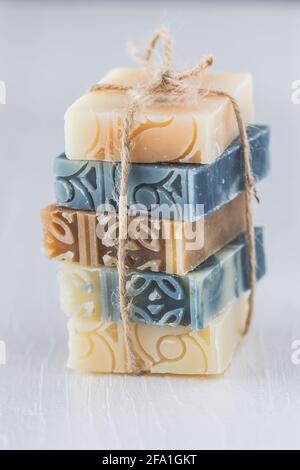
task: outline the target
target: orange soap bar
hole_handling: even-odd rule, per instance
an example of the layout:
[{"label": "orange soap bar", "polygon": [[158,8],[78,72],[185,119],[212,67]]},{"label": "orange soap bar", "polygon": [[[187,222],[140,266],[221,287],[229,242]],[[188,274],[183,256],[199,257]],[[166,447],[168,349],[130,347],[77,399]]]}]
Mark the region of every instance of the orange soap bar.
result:
[{"label": "orange soap bar", "polygon": [[[230,202],[206,216],[192,222],[149,218],[145,216],[128,217],[128,234],[126,264],[128,268],[143,270],[157,271],[181,275],[186,273],[193,269],[245,230],[245,198],[243,192]],[[118,233],[118,222],[117,215],[75,210],[62,208],[55,205],[50,205],[41,211],[44,230],[44,247],[46,255],[51,259],[65,260],[92,267],[116,267]]]}]

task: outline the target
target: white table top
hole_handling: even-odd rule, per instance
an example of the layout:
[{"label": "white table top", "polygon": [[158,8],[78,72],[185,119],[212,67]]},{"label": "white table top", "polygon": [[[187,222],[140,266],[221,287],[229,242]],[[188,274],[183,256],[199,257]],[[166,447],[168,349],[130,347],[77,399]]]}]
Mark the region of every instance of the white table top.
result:
[{"label": "white table top", "polygon": [[[300,106],[293,105],[290,98],[292,81],[300,78],[299,5],[279,2],[221,3],[208,2],[203,5],[193,2],[88,2],[74,2],[71,8],[64,2],[4,2],[0,3],[0,79],[7,83],[7,105],[0,105],[1,197],[1,262],[0,339],[6,343],[7,364],[0,366],[0,449],[29,448],[167,449],[300,448],[299,426],[300,418],[300,367],[291,362],[292,342],[300,338],[299,261],[300,219],[299,204],[300,144]],[[272,174],[259,188],[263,204],[256,209],[257,221],[265,225],[269,276],[259,286],[254,323],[250,333],[241,345],[229,370],[220,379],[196,379],[145,377],[79,376],[66,369],[66,320],[59,309],[54,265],[41,255],[41,228],[38,216],[39,208],[53,200],[51,166],[53,158],[63,150],[63,114],[68,104],[107,70],[115,65],[130,63],[124,51],[127,38],[139,38],[142,46],[153,29],[163,23],[170,25],[176,37],[176,64],[183,66],[193,65],[207,52],[214,53],[218,70],[253,71],[258,122],[270,123],[272,128]]]}]

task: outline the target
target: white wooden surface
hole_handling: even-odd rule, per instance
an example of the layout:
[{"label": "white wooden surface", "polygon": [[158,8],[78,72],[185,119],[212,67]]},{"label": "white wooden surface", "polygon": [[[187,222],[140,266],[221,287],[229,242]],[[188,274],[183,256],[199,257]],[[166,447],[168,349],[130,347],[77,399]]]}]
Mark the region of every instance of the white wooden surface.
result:
[{"label": "white wooden surface", "polygon": [[[295,3],[279,2],[253,3],[148,2],[73,2],[72,8],[61,2],[0,2],[0,79],[5,80],[7,88],[7,105],[0,105],[1,200],[0,339],[6,343],[7,364],[0,366],[0,449],[79,448],[86,449],[177,448],[300,448],[300,367],[291,363],[292,341],[300,339],[299,262],[300,217],[299,208],[299,150],[300,106],[293,105],[290,98],[292,81],[300,78],[299,51],[300,6]],[[128,37],[140,38],[142,45],[151,31],[162,23],[170,25],[176,36],[176,63],[185,66],[194,64],[204,53],[214,52],[219,70],[250,70],[254,73],[258,122],[270,122],[272,129],[272,176],[259,188],[263,203],[257,210],[257,220],[265,224],[269,274],[259,288],[255,320],[251,332],[241,345],[229,371],[220,379],[149,378],[79,376],[65,369],[67,353],[65,319],[59,310],[54,266],[41,255],[41,231],[38,216],[39,208],[52,200],[51,164],[53,157],[63,149],[63,113],[68,104],[111,66],[128,63],[124,45]]]}]

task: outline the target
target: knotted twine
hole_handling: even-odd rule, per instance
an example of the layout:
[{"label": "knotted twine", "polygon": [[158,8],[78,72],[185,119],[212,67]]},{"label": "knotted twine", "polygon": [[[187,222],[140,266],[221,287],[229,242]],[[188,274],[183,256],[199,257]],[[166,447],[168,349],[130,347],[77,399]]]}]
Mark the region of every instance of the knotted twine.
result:
[{"label": "knotted twine", "polygon": [[[246,210],[246,234],[249,262],[249,282],[250,292],[248,300],[248,313],[243,334],[247,334],[250,326],[253,314],[256,283],[256,264],[255,239],[251,201],[253,196],[259,201],[255,188],[255,184],[252,174],[250,148],[245,124],[237,101],[229,94],[221,91],[199,88],[187,83],[187,79],[198,78],[205,69],[213,64],[213,56],[207,56],[196,66],[176,74],[172,69],[172,54],[173,44],[171,34],[165,29],[160,29],[154,33],[148,44],[145,54],[141,54],[134,45],[130,46],[137,61],[156,77],[148,84],[135,87],[103,83],[97,84],[91,87],[89,92],[115,91],[127,92],[128,98],[128,105],[125,116],[120,149],[121,171],[118,206],[119,204],[119,225],[117,269],[118,273],[119,302],[127,359],[128,372],[136,376],[144,372],[141,366],[133,345],[129,313],[129,306],[126,293],[126,266],[125,262],[127,230],[127,198],[128,178],[130,166],[130,153],[133,144],[130,137],[131,132],[133,128],[135,112],[144,104],[187,100],[193,93],[199,96],[226,98],[230,101],[237,122],[243,153],[243,173],[245,190]],[[160,69],[154,69],[154,75],[151,61],[154,50],[160,40],[164,46],[163,65]]]}]

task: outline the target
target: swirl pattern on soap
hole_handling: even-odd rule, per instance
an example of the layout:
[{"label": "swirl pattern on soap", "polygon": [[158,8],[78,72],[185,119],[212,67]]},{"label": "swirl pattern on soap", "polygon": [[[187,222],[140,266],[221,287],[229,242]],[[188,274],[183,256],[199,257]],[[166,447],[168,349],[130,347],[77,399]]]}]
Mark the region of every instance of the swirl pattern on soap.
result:
[{"label": "swirl pattern on soap", "polygon": [[188,312],[185,288],[179,278],[168,276],[161,276],[157,278],[149,274],[140,273],[129,274],[126,286],[128,295],[132,300],[132,304],[130,308],[131,319],[135,322],[149,324],[177,326],[182,323],[184,315],[189,313]]},{"label": "swirl pattern on soap", "polygon": [[[216,349],[217,345],[209,328],[203,331],[195,332],[187,328],[181,327],[175,329],[170,327],[152,328],[146,325],[134,325],[132,332],[132,337],[135,350],[140,359],[143,369],[149,370],[153,373],[186,374],[206,374],[214,371]],[[78,370],[89,372],[124,373],[128,372],[126,361],[123,328],[121,324],[106,322],[95,322],[78,318],[72,318],[69,323],[69,366]]]},{"label": "swirl pattern on soap", "polygon": [[97,189],[97,185],[96,168],[88,163],[83,163],[75,173],[65,176],[56,176],[55,187],[56,193],[59,195],[60,203],[64,205],[72,205],[72,203],[79,194],[83,208],[93,211],[96,210],[95,202],[93,196],[94,193]]},{"label": "swirl pattern on soap", "polygon": [[[116,214],[98,214],[90,212],[74,211],[53,206],[49,207],[42,210],[42,218],[44,226],[44,240],[45,252],[50,259],[68,260],[74,262],[79,262],[83,265],[94,267],[115,267],[117,263],[118,221]],[[128,239],[126,243],[126,265],[130,268],[155,271],[164,270],[166,266],[166,258],[171,255],[165,251],[165,243],[161,235],[162,230],[161,221],[149,222],[147,218],[138,216],[128,219]]]},{"label": "swirl pattern on soap", "polygon": [[[160,118],[140,113],[136,113],[134,120],[133,129],[130,135],[130,140],[132,144],[130,154],[130,160],[134,162],[172,162],[176,161],[185,162],[200,161],[201,154],[199,146],[199,140],[197,120],[193,115],[171,115]],[[76,159],[72,153],[69,157],[73,159],[103,160],[112,161],[120,161],[121,143],[124,121],[124,116],[116,114],[112,119],[110,114],[103,113],[103,115],[94,113],[93,118],[89,114],[90,124],[89,126],[90,132],[85,132],[81,137],[75,136],[79,146],[76,152]],[[72,131],[68,135],[71,140]],[[76,132],[81,132],[76,128]],[[80,157],[80,152],[83,152]]]}]

